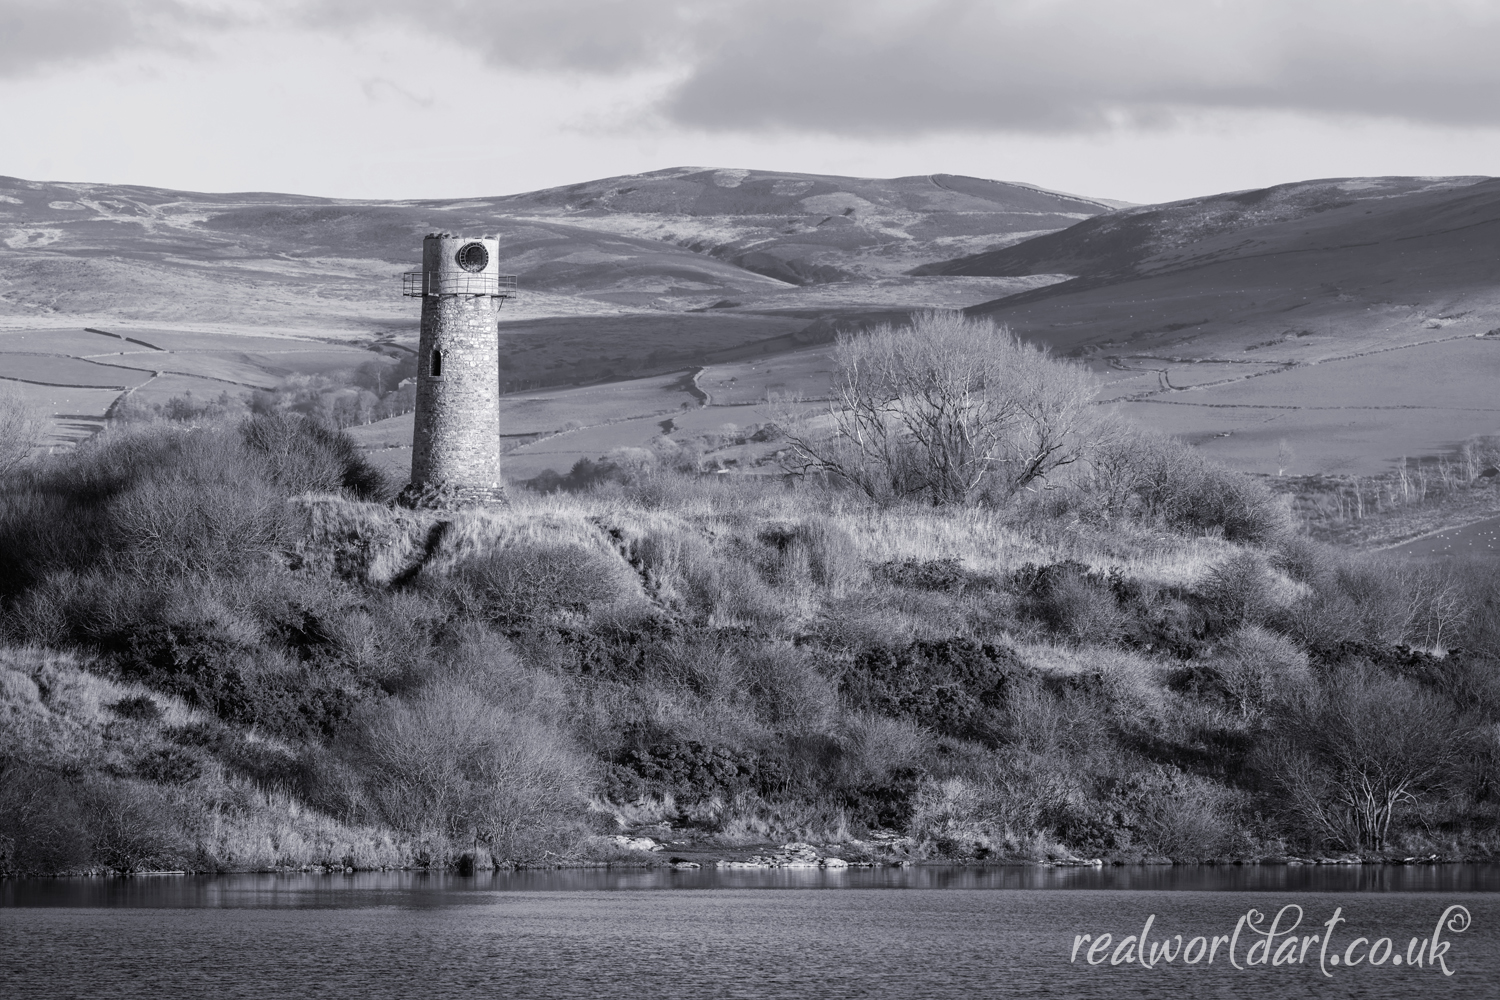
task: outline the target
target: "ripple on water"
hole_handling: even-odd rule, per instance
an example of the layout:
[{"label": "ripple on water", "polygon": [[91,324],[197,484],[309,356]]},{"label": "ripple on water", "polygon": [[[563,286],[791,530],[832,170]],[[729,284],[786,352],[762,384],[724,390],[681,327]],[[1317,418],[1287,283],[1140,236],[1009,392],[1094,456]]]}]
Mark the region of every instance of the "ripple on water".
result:
[{"label": "ripple on water", "polygon": [[[889,869],[861,872],[544,872],[466,878],[399,873],[327,876],[0,881],[0,994],[20,997],[119,996],[247,998],[296,997],[573,997],[913,998],[1185,996],[1328,997],[1492,996],[1500,965],[1500,868],[1475,866],[1305,868],[1261,866],[1238,868],[1035,869]],[[1413,935],[1429,935],[1441,910],[1457,902],[1471,909],[1474,926],[1453,938],[1451,979],[1429,969],[1358,967],[1325,979],[1314,964],[1237,971],[1225,964],[1094,967],[1068,961],[1075,934],[1109,934],[1120,942],[1154,913],[1152,936],[1232,934],[1237,918],[1252,906],[1269,913],[1292,903],[1305,908],[1304,933],[1342,907],[1341,939],[1396,937],[1398,954]]]}]

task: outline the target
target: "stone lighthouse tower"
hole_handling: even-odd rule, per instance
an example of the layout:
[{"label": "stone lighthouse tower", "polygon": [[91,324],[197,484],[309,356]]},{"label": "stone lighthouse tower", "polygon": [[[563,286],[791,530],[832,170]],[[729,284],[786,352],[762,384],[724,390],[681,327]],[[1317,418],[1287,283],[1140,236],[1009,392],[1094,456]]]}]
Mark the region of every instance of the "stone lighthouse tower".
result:
[{"label": "stone lighthouse tower", "polygon": [[498,273],[498,240],[445,234],[428,234],[423,243],[423,270],[404,274],[404,294],[422,300],[411,482],[399,499],[406,506],[447,508],[503,502],[504,492],[500,469],[499,420],[499,352],[497,316],[503,301],[516,295],[515,277]]}]

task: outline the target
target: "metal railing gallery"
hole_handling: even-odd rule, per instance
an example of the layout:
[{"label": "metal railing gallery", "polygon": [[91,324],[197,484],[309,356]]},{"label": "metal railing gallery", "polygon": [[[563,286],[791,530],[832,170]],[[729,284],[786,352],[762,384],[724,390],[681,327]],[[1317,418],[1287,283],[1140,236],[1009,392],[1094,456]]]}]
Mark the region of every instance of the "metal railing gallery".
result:
[{"label": "metal railing gallery", "polygon": [[517,279],[515,275],[503,275],[479,273],[414,271],[403,273],[403,296],[418,297],[449,295],[464,295],[515,298],[517,294]]}]

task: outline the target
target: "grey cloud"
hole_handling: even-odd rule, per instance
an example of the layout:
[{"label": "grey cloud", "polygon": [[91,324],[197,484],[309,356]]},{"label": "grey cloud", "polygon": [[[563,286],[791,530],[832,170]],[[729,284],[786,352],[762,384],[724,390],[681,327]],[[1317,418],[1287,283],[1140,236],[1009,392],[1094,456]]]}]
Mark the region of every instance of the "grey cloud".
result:
[{"label": "grey cloud", "polygon": [[60,59],[99,56],[138,41],[137,24],[130,11],[117,4],[85,0],[76,4],[60,4],[6,0],[0,6],[0,76],[20,75]]},{"label": "grey cloud", "polygon": [[657,109],[669,122],[711,130],[781,129],[852,134],[919,134],[935,130],[1078,131],[1169,123],[1185,114],[1229,108],[1397,118],[1453,124],[1500,124],[1500,10],[1494,0],[961,0],[578,0],[430,1],[419,6],[387,0],[329,0],[322,9],[355,19],[378,12],[468,44],[494,64],[523,68],[609,74],[664,67],[679,69],[679,80]]},{"label": "grey cloud", "polygon": [[424,0],[318,0],[298,7],[303,22],[326,28],[354,26],[375,19],[398,22],[476,50],[493,64],[532,70],[614,74],[671,63],[690,64],[695,60],[700,25],[741,5],[721,0],[699,0],[681,3],[662,0]]},{"label": "grey cloud", "polygon": [[295,30],[352,32],[377,21],[448,39],[495,65],[528,71],[615,75],[657,70],[675,81],[651,112],[666,123],[708,130],[782,130],[853,135],[917,135],[938,130],[1076,132],[1164,125],[1197,113],[1233,108],[1386,118],[1455,125],[1500,125],[1500,0],[234,0],[238,19],[210,14],[222,0],[77,0],[64,6],[37,0],[0,0],[0,75],[25,72],[57,59],[99,56],[128,47],[158,44],[184,26],[228,28],[247,19]]},{"label": "grey cloud", "polygon": [[64,4],[47,0],[0,0],[0,77],[24,76],[58,63],[109,57],[119,52],[149,48],[188,49],[185,32],[195,28],[221,30],[237,22],[235,18],[217,9],[193,7],[175,0],[70,0]]},{"label": "grey cloud", "polygon": [[1396,118],[1454,124],[1500,124],[1499,13],[1490,3],[1337,3],[1315,0],[1226,4],[1157,0],[1147,4],[1085,0],[1001,4],[954,0],[887,9],[841,1],[808,10],[787,3],[770,15],[744,19],[732,37],[708,50],[662,108],[671,120],[708,129],[777,128],[845,133],[908,134],[940,129],[1076,131],[1166,123],[1184,114],[1229,108]]}]

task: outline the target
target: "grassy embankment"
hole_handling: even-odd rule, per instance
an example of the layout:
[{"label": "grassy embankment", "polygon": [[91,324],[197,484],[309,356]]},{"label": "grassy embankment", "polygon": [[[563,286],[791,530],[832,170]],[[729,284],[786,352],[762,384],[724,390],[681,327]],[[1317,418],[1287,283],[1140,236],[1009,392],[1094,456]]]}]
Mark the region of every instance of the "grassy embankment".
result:
[{"label": "grassy embankment", "polygon": [[629,857],[601,835],[671,826],[675,839],[722,846],[809,839],[860,856],[876,830],[900,835],[885,855],[999,860],[1083,857],[1209,859],[1326,854],[1488,856],[1495,850],[1500,752],[1500,583],[1481,566],[1410,568],[1352,557],[1307,539],[1262,485],[1203,464],[1186,448],[1135,439],[1067,483],[997,508],[878,505],[815,483],[712,476],[640,464],[580,493],[518,494],[509,510],[452,514],[403,511],[346,440],[296,416],[120,425],[76,450],[11,470],[0,487],[4,649],[0,656],[0,870],[15,872],[534,863]]}]

